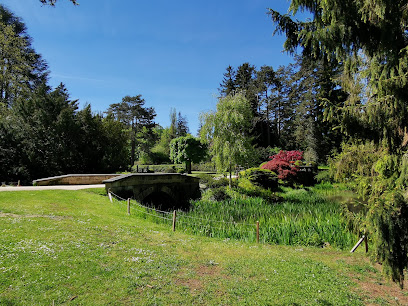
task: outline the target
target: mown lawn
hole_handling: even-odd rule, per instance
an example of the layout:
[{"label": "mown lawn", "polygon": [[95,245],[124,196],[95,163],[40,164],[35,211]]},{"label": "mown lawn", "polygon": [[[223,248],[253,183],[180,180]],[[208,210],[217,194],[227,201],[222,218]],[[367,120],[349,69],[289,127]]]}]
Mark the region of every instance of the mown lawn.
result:
[{"label": "mown lawn", "polygon": [[[289,304],[310,305],[358,305],[366,303],[382,304],[388,302],[403,302],[406,297],[405,291],[395,290],[395,286],[383,280],[377,269],[369,264],[361,250],[354,254],[334,249],[279,246],[241,242],[236,240],[199,237],[171,231],[169,226],[155,224],[133,215],[127,216],[126,207],[118,202],[111,204],[106,196],[101,196],[102,190],[85,191],[40,191],[0,192],[0,305],[55,305],[65,303],[87,305],[117,304],[152,305],[203,304],[212,305],[255,304],[285,305]],[[363,283],[385,287],[384,294],[373,294]]]}]

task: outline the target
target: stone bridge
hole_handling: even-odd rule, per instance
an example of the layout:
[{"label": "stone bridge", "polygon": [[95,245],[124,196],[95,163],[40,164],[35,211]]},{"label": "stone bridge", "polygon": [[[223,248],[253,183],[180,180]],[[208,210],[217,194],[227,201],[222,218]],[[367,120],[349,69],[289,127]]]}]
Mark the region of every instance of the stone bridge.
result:
[{"label": "stone bridge", "polygon": [[138,173],[134,174],[123,175],[103,181],[105,185],[106,191],[110,190],[114,193],[124,198],[132,198],[144,204],[152,206],[162,210],[183,209],[188,207],[190,199],[196,199],[200,197],[199,178],[194,177],[182,174],[154,173]]}]

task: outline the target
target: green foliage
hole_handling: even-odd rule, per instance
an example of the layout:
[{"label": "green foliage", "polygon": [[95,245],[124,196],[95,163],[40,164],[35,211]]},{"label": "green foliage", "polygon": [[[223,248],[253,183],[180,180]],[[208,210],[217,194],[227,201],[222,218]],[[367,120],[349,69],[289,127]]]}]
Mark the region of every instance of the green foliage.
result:
[{"label": "green foliage", "polygon": [[[406,5],[405,1],[373,1],[369,0],[361,1],[354,0],[346,2],[339,0],[329,2],[323,1],[311,5],[310,1],[306,0],[291,1],[290,13],[294,14],[300,10],[305,10],[311,14],[311,19],[305,22],[295,21],[289,15],[283,15],[276,11],[270,10],[270,15],[276,26],[276,32],[285,34],[287,38],[284,45],[285,50],[293,53],[300,46],[304,53],[316,59],[325,58],[344,63],[343,83],[344,87],[349,93],[349,99],[342,105],[326,109],[337,117],[342,128],[354,135],[360,136],[366,131],[364,136],[384,144],[393,152],[406,145],[408,121],[407,116],[408,57],[406,56],[408,46],[407,33],[405,29],[408,23]],[[362,81],[357,84],[356,80]]]},{"label": "green foliage", "polygon": [[48,75],[46,63],[39,54],[35,52],[31,45],[32,38],[26,32],[26,27],[24,23],[4,6],[0,4],[0,72],[0,106],[10,107],[19,99],[25,99],[29,93],[37,88],[37,86],[45,83]]},{"label": "green foliage", "polygon": [[216,170],[215,165],[213,162],[209,161],[203,161],[205,162],[198,163],[192,165],[192,170],[195,171],[211,172],[215,173]]},{"label": "green foliage", "polygon": [[202,200],[205,201],[213,201],[217,202],[222,201],[229,200],[231,197],[228,193],[225,186],[221,186],[215,187],[214,185],[214,187],[207,190],[206,190],[202,196]]},{"label": "green foliage", "polygon": [[268,203],[275,203],[279,201],[281,199],[270,189],[266,189],[253,183],[248,179],[240,179],[237,188],[234,188],[234,190],[241,194],[251,197],[260,198],[264,200]]},{"label": "green foliage", "polygon": [[200,184],[206,185],[204,186],[207,188],[215,188],[224,187],[229,185],[229,181],[228,179],[224,177],[216,176],[208,174],[200,174],[196,176],[200,178]]},{"label": "green foliage", "polygon": [[229,96],[219,99],[216,112],[210,112],[202,115],[202,119],[204,123],[200,132],[202,140],[209,144],[210,152],[216,164],[218,172],[228,170],[231,175],[232,170],[235,165],[244,164],[253,152],[253,148],[249,131],[251,127],[253,117],[250,104],[243,94],[240,93],[233,96]]},{"label": "green foliage", "polygon": [[342,144],[342,152],[340,153],[330,160],[330,173],[334,180],[338,182],[349,182],[354,181],[356,177],[370,176],[372,173],[374,165],[379,159],[384,152],[377,150],[377,146],[370,142],[363,144]]},{"label": "green foliage", "polygon": [[356,201],[345,206],[344,214],[348,219],[353,228],[358,232],[366,234],[372,241],[374,245],[372,253],[374,259],[380,261],[383,265],[383,271],[402,286],[404,278],[404,270],[408,265],[408,202],[405,196],[406,188],[404,184],[405,174],[400,155],[389,154],[387,149],[376,150],[372,143],[364,145],[345,146],[344,151],[334,158],[336,168],[334,168],[339,177],[344,179],[348,175],[358,193],[359,197]]},{"label": "green foliage", "polygon": [[170,163],[171,161],[169,157],[170,155],[170,143],[174,136],[172,133],[170,128],[166,128],[156,127],[156,131],[158,135],[158,140],[155,145],[151,148],[151,152],[156,155],[160,157],[161,163]]},{"label": "green foliage", "polygon": [[191,173],[191,163],[198,163],[205,159],[207,155],[207,148],[205,144],[204,144],[198,139],[188,134],[187,136],[175,138],[170,143],[170,159],[175,163],[179,163],[186,162],[186,169],[187,173]]},{"label": "green foliage", "polygon": [[331,174],[330,176],[330,171],[326,170],[322,171],[320,171],[316,174],[315,179],[317,182],[318,183],[331,183],[332,181]]},{"label": "green foliage", "polygon": [[[250,168],[239,173],[239,182],[240,180],[239,187],[243,181],[247,181],[254,185],[261,187],[265,189],[276,190],[278,187],[278,181],[277,174],[271,171],[266,169],[254,168]],[[243,184],[248,185],[248,183],[246,182]]]},{"label": "green foliage", "polygon": [[130,144],[130,167],[133,166],[136,161],[137,154],[137,146],[139,146],[139,152],[146,152],[154,145],[149,142],[154,142],[154,128],[155,126],[154,119],[156,115],[154,108],[144,106],[145,101],[140,95],[135,96],[125,96],[120,103],[115,103],[110,105],[107,113],[117,120],[123,123],[128,128]]},{"label": "green foliage", "polygon": [[399,282],[402,289],[404,281],[404,271],[408,266],[408,202],[401,190],[387,190],[375,197],[372,196],[369,201],[370,207],[368,214],[371,223],[370,232],[371,237],[374,243],[374,258],[383,263],[385,272],[392,277],[393,281]]},{"label": "green foliage", "polygon": [[89,105],[78,111],[77,101],[71,101],[65,88],[62,84],[52,91],[44,85],[33,91],[27,99],[15,101],[12,107],[7,110],[7,116],[0,121],[0,156],[3,161],[3,165],[0,169],[0,176],[7,181],[20,181],[29,185],[33,179],[70,173],[106,173],[124,170],[127,164],[127,137],[122,124],[109,116],[105,118],[93,113]]},{"label": "green foliage", "polygon": [[[258,220],[261,225],[261,241],[275,244],[298,245],[322,246],[326,243],[334,247],[345,249],[351,248],[358,237],[347,229],[346,222],[340,215],[341,208],[337,202],[327,200],[325,196],[320,195],[320,191],[311,190],[307,191],[303,189],[299,190],[288,189],[280,198],[275,197],[269,198],[261,194],[257,197],[239,194],[242,190],[233,188],[230,200],[215,202],[207,198],[194,202],[191,211],[184,217],[182,213],[178,214],[179,220],[186,220],[192,217],[201,218],[207,221],[193,226],[185,225],[188,232],[204,234],[214,237],[243,239],[248,240],[255,239],[254,232],[251,224],[255,225]],[[243,222],[249,226],[239,225]],[[261,189],[265,192],[271,191]]]},{"label": "green foliage", "polygon": [[184,169],[182,164],[163,164],[157,165],[147,164],[137,164],[132,167],[132,172],[136,173],[137,171],[141,172],[145,172],[172,173],[176,173],[180,170]]}]

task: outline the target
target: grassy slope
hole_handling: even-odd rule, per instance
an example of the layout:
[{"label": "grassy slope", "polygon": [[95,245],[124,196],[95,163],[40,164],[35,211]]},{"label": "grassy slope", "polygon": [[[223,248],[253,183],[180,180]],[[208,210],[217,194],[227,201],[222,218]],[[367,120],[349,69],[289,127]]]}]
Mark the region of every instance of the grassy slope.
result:
[{"label": "grassy slope", "polygon": [[[375,302],[374,298],[356,290],[356,285],[346,276],[352,274],[365,279],[368,270],[375,279],[379,279],[377,270],[369,266],[361,253],[354,254],[328,249],[289,247],[250,244],[229,240],[212,239],[171,232],[168,226],[156,225],[126,213],[126,207],[117,203],[112,205],[107,198],[90,191],[29,191],[25,192],[0,192],[0,305],[57,304],[68,302],[75,304],[190,304],[194,303],[215,304],[287,304],[358,305],[365,301]],[[387,297],[378,297],[380,302]]]}]

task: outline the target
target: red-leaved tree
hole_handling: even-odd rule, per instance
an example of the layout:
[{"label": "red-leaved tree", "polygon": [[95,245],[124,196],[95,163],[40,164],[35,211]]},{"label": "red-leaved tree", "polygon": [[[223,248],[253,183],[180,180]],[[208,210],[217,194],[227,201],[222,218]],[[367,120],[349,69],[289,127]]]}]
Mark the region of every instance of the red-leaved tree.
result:
[{"label": "red-leaved tree", "polygon": [[288,182],[293,182],[295,179],[299,170],[298,164],[303,158],[303,152],[294,150],[292,151],[282,151],[282,149],[279,153],[270,157],[271,160],[261,166],[262,169],[266,169],[270,170],[274,172],[278,175],[278,179]]}]

